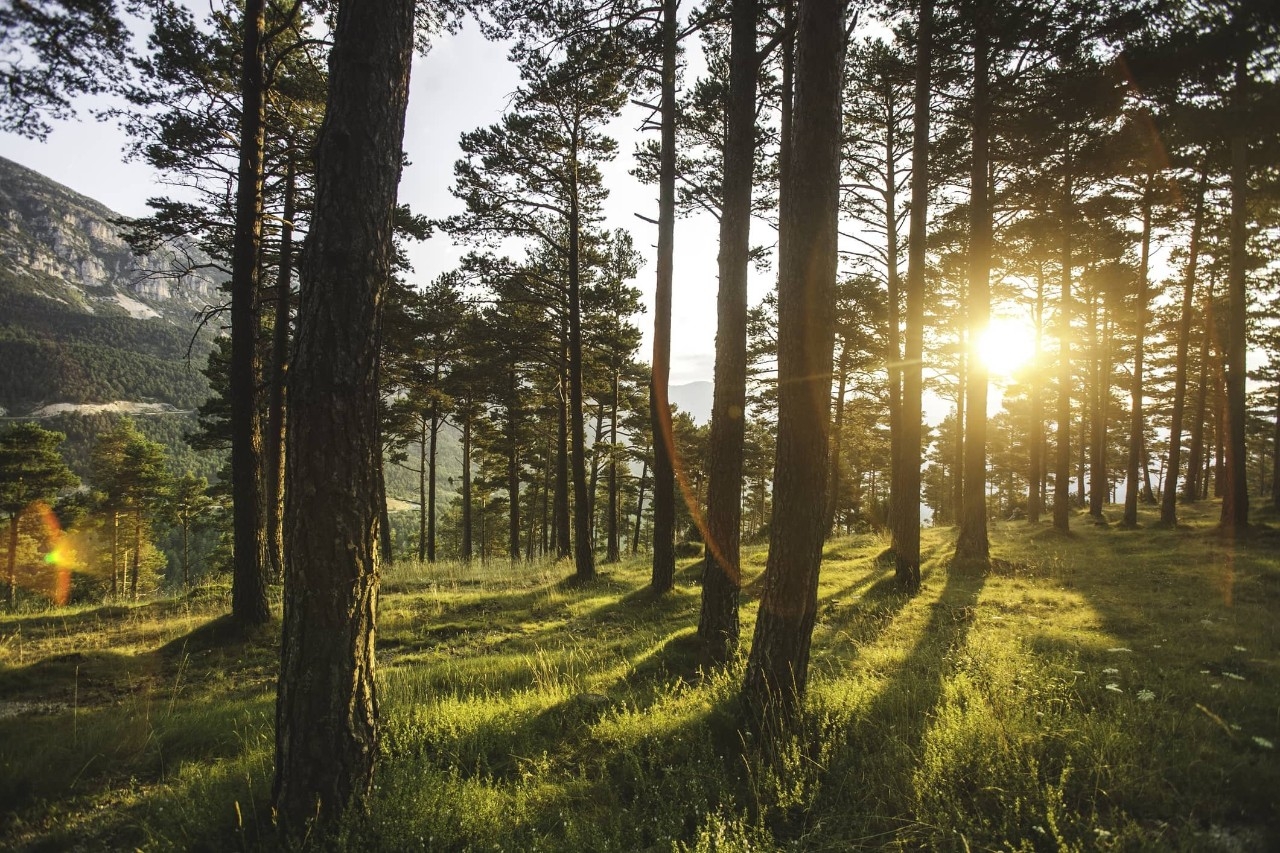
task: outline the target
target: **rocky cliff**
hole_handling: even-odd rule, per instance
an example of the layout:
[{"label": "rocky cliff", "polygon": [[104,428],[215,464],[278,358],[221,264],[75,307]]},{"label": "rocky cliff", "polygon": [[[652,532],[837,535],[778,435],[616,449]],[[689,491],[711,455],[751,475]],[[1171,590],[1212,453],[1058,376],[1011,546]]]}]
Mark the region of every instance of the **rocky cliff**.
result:
[{"label": "rocky cliff", "polygon": [[113,222],[121,218],[101,204],[7,159],[0,158],[0,268],[27,282],[32,292],[62,303],[71,309],[93,313],[126,314],[138,319],[163,318],[183,327],[191,326],[193,313],[218,300],[219,278],[207,270],[189,271],[192,266],[205,264],[209,259],[185,246],[136,258]]}]

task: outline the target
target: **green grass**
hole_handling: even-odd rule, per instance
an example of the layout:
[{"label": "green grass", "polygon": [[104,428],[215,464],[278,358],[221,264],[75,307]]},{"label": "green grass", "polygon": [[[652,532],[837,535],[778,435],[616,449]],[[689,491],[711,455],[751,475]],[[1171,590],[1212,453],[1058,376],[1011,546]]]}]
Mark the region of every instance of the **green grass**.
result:
[{"label": "green grass", "polygon": [[[674,593],[654,599],[642,561],[607,567],[597,583],[573,584],[566,565],[398,565],[388,572],[381,601],[378,647],[383,750],[369,811],[345,820],[337,850],[1268,850],[1280,845],[1280,652],[1280,532],[1267,528],[1235,547],[1219,541],[1210,528],[1216,505],[1183,510],[1187,526],[1176,530],[1099,528],[1077,515],[1070,538],[1019,521],[992,524],[994,569],[983,578],[947,573],[952,531],[926,531],[923,590],[914,598],[896,593],[877,537],[835,540],[825,551],[808,700],[793,734],[766,749],[739,731],[737,693],[744,661],[711,670],[693,636],[699,601],[696,560],[682,561]],[[220,598],[206,596],[127,607],[72,609],[0,618],[0,848],[271,849],[274,843],[270,814],[276,626],[248,639],[227,633]],[[764,552],[745,554],[744,637],[751,635]]]}]

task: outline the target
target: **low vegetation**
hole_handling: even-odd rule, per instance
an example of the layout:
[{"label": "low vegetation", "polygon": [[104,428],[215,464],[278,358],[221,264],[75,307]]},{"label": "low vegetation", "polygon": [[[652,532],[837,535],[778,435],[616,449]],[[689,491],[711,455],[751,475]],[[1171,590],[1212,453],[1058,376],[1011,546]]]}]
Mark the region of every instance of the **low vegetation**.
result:
[{"label": "low vegetation", "polygon": [[[339,849],[424,850],[1265,850],[1280,844],[1280,628],[1280,531],[1260,524],[1250,539],[1228,546],[1212,533],[1218,507],[1206,505],[1177,530],[1092,527],[1081,516],[1069,538],[1021,521],[992,524],[994,570],[982,578],[947,573],[953,531],[926,530],[923,592],[915,598],[895,593],[883,540],[868,535],[831,542],[824,561],[809,696],[794,736],[767,744],[740,732],[736,700],[742,661],[720,672],[703,666],[695,637],[700,563],[683,561],[674,593],[654,599],[643,561],[611,566],[594,583],[572,584],[565,564],[398,564],[384,578],[378,640],[384,753],[370,810],[345,819]],[[20,849],[261,849],[275,846],[270,810],[277,627],[244,637],[226,627],[224,590],[207,586],[186,597],[127,607],[68,608],[0,617],[0,845]],[[747,551],[744,637],[749,635],[765,552]]]}]

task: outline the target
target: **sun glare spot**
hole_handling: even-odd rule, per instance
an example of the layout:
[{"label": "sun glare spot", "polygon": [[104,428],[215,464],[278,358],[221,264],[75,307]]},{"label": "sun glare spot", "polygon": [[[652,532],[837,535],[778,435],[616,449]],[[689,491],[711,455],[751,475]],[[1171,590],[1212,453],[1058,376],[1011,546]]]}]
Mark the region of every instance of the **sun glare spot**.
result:
[{"label": "sun glare spot", "polygon": [[978,340],[977,349],[978,355],[991,373],[998,376],[1009,377],[1033,359],[1035,354],[1035,340],[1033,328],[1025,321],[1017,318],[997,317],[991,320],[987,329]]}]

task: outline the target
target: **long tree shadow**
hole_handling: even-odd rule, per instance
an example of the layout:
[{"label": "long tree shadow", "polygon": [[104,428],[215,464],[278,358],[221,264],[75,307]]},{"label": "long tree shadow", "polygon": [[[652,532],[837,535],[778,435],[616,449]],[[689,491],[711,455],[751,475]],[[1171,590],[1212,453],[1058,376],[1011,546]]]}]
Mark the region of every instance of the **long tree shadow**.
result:
[{"label": "long tree shadow", "polygon": [[[929,616],[913,648],[897,663],[872,701],[829,734],[836,744],[835,754],[825,758],[827,780],[819,790],[820,811],[849,815],[850,820],[861,821],[868,834],[889,839],[913,821],[912,803],[892,799],[896,792],[911,791],[911,781],[932,716],[942,697],[949,658],[964,645],[975,616],[975,608],[987,580],[950,571],[937,599],[927,604]],[[885,606],[880,612],[898,614],[910,601],[887,585],[877,592]],[[807,828],[807,815],[789,813],[775,830],[780,838],[798,834]],[[877,630],[865,633],[857,642],[865,647],[892,621],[881,620]],[[876,779],[875,791],[858,785],[859,778]]]}]

